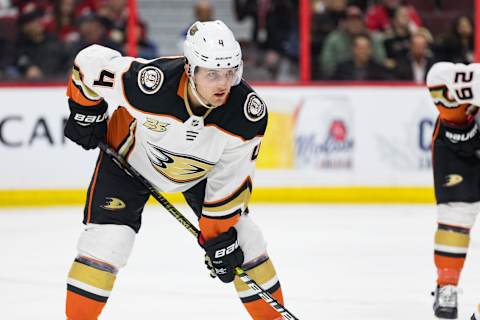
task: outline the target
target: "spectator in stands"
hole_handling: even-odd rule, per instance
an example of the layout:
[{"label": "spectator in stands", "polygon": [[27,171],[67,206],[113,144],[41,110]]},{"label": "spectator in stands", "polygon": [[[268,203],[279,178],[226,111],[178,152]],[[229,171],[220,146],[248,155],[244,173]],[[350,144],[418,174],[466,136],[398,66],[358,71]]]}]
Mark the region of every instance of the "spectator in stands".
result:
[{"label": "spectator in stands", "polygon": [[[338,28],[340,21],[344,19],[347,5],[347,0],[327,0],[323,3],[318,1],[313,8],[313,12],[311,28],[311,53],[312,57],[316,57],[320,55],[324,42],[329,33]],[[319,78],[321,73],[320,66],[317,59],[312,59],[312,78]]]},{"label": "spectator in stands", "polygon": [[441,60],[459,63],[465,63],[467,64],[473,62],[474,39],[474,35],[473,31],[474,29],[472,20],[467,16],[463,15],[456,18],[453,23],[450,32],[439,39],[436,52],[438,59]]},{"label": "spectator in stands", "polygon": [[253,19],[252,40],[262,48],[267,49],[274,49],[281,52],[285,43],[289,38],[293,30],[297,28],[298,4],[298,0],[235,0],[235,12],[238,20],[241,21],[249,17]]},{"label": "spectator in stands", "polygon": [[68,57],[61,44],[55,36],[46,31],[42,20],[44,17],[44,10],[33,3],[23,6],[17,21],[19,32],[18,38],[15,47],[15,64],[17,69],[24,78],[29,80],[50,79],[60,79],[66,77],[66,70],[68,66]]},{"label": "spectator in stands", "polygon": [[198,21],[203,22],[210,21],[214,21],[214,9],[209,0],[198,0],[193,8],[194,17],[194,21],[193,21],[187,26],[182,31],[179,39],[177,44],[179,52],[183,52],[183,46],[188,30],[193,22]]},{"label": "spectator in stands", "polygon": [[[320,57],[320,61],[323,79],[331,79],[339,63],[352,59],[352,40],[357,35],[366,33],[362,12],[358,7],[352,6],[348,6],[346,12],[346,16],[341,27],[329,34],[325,41]],[[380,64],[383,64],[385,59],[385,51],[383,45],[383,40],[376,36],[371,35],[370,40],[372,47],[373,60]]]},{"label": "spectator in stands", "polygon": [[[138,21],[135,30],[135,35],[137,46],[137,56],[146,59],[154,59],[159,56],[158,49],[157,45],[148,39],[147,34],[147,26],[142,21]],[[123,50],[126,52],[126,48]]]},{"label": "spectator in stands", "polygon": [[417,30],[417,26],[412,22],[409,14],[408,7],[404,6],[399,6],[395,11],[391,24],[385,32],[384,38],[384,45],[386,52],[389,67],[394,68],[397,60],[405,56],[409,51],[411,34]]},{"label": "spectator in stands", "polygon": [[358,34],[353,37],[352,42],[352,49],[353,55],[351,59],[341,63],[336,68],[333,79],[338,80],[364,81],[383,80],[388,80],[391,78],[387,71],[383,66],[372,59],[372,40],[367,34]]},{"label": "spectator in stands", "polygon": [[434,59],[430,51],[427,37],[423,33],[419,32],[411,36],[409,53],[402,58],[399,59],[395,72],[395,78],[399,80],[413,81],[420,84],[425,83],[427,72],[434,63]]},{"label": "spectator in stands", "polygon": [[108,35],[112,41],[118,44],[123,44],[126,40],[126,32],[128,16],[127,0],[104,0],[97,5],[97,13],[100,18],[104,20],[103,23],[107,29]]},{"label": "spectator in stands", "polygon": [[50,4],[51,0],[11,0],[11,4],[16,7],[17,7],[19,12],[23,11],[25,6],[30,6],[33,4],[38,8],[45,10],[47,10],[50,6]]},{"label": "spectator in stands", "polygon": [[78,40],[73,42],[69,47],[70,56],[73,58],[79,51],[93,44],[98,44],[104,46],[109,47],[115,50],[122,52],[121,45],[113,41],[108,37],[107,28],[105,24],[105,20],[100,17],[94,13],[89,13],[80,17],[78,25],[80,36]]},{"label": "spectator in stands", "polygon": [[208,21],[212,21],[214,17],[214,9],[210,1],[208,0],[198,0],[193,9],[194,9],[194,14],[196,21],[204,22]]},{"label": "spectator in stands", "polygon": [[257,81],[271,81],[275,80],[272,74],[264,65],[262,60],[263,56],[256,45],[250,41],[239,41],[242,49],[243,69],[243,77],[248,81],[254,80]]},{"label": "spectator in stands", "polygon": [[0,37],[0,80],[3,80],[9,78],[8,73],[8,67],[12,64],[11,57],[12,57],[11,52],[11,45],[7,38]]},{"label": "spectator in stands", "polygon": [[[235,0],[235,12],[238,20],[241,21],[247,18],[253,18],[252,40],[258,47],[264,50],[265,56],[263,60],[275,79],[282,69],[292,61],[298,60],[298,0]],[[289,59],[282,59],[285,57]]]},{"label": "spectator in stands", "polygon": [[47,30],[52,33],[55,33],[60,40],[65,43],[74,41],[79,39],[79,34],[76,25],[75,17],[76,13],[75,0],[55,0],[53,3],[53,16],[47,25]]},{"label": "spectator in stands", "polygon": [[[393,18],[395,11],[401,4],[401,0],[381,0],[379,4],[373,5],[368,11],[366,17],[366,25],[369,30],[374,31],[385,31],[391,24],[391,19]],[[420,17],[416,11],[412,6],[408,6],[408,13],[412,22],[417,26],[421,26],[422,22]]]}]

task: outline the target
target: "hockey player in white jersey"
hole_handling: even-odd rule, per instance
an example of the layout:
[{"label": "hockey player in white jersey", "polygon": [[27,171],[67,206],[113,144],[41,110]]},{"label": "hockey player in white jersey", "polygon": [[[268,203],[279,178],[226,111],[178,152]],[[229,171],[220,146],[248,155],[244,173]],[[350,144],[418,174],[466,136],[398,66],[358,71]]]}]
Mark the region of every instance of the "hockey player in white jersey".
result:
[{"label": "hockey player in white jersey", "polygon": [[[480,208],[480,135],[475,117],[480,105],[480,64],[472,64],[468,65],[445,62],[439,62],[432,67],[427,76],[427,84],[433,100],[439,113],[432,141],[434,181],[438,215],[437,219],[438,225],[434,242],[434,258],[437,269],[437,287],[434,293],[435,299],[433,307],[435,315],[439,318],[450,319],[456,319],[458,314],[457,305],[457,288],[468,250],[470,238],[469,234]],[[480,320],[479,314],[471,318]]]},{"label": "hockey player in white jersey", "polygon": [[[86,149],[97,148],[99,141],[105,141],[122,155],[138,171],[162,192],[182,192],[190,206],[197,215],[201,233],[199,242],[212,262],[208,265],[222,282],[234,282],[238,296],[253,319],[262,320],[281,319],[280,315],[234,275],[234,268],[240,266],[279,302],[283,303],[282,292],[274,267],[266,251],[266,243],[261,232],[248,213],[248,202],[251,194],[255,163],[267,122],[267,111],[265,103],[242,79],[242,60],[240,47],[229,28],[222,21],[196,22],[190,27],[184,45],[184,57],[159,58],[150,61],[121,56],[118,52],[95,44],[83,50],[77,56],[67,92],[71,113],[65,128],[65,136]],[[141,226],[141,213],[150,194],[141,184],[118,168],[109,158],[100,153],[88,191],[83,220],[85,228],[78,241],[78,254],[69,272],[67,283],[66,314],[69,320],[93,320],[98,318],[111,292],[118,272],[127,262],[134,244],[135,237]],[[214,255],[222,250],[226,255]]]}]

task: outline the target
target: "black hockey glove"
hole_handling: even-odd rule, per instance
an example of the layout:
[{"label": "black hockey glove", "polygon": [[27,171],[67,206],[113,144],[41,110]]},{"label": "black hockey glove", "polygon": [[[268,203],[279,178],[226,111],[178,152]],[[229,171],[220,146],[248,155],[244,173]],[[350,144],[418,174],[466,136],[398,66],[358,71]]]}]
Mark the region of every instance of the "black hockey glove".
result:
[{"label": "black hockey glove", "polygon": [[234,269],[237,267],[242,265],[244,260],[244,254],[238,243],[236,228],[231,227],[227,232],[221,234],[214,238],[204,242],[203,244],[199,240],[206,252],[205,264],[211,271],[211,276],[213,277],[216,275],[223,282],[228,283],[234,281]]},{"label": "black hockey glove", "polygon": [[99,105],[91,107],[84,107],[70,99],[68,100],[71,113],[69,118],[67,121],[64,131],[65,136],[82,147],[87,150],[96,148],[100,141],[106,141],[107,121],[108,116],[107,112],[108,104],[103,100]]},{"label": "black hockey glove", "polygon": [[442,139],[449,147],[460,155],[466,157],[473,156],[480,148],[480,135],[478,126],[476,121],[472,120],[469,124],[462,126],[456,126],[448,124],[444,122],[440,121],[439,131],[439,135]]}]

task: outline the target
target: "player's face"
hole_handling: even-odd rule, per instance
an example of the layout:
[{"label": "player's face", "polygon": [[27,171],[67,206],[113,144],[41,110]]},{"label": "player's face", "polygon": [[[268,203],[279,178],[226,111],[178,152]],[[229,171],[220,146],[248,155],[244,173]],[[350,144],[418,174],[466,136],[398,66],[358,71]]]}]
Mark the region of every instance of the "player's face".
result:
[{"label": "player's face", "polygon": [[194,78],[197,91],[207,103],[213,106],[219,106],[224,104],[228,97],[231,88],[237,76],[237,68],[208,69],[199,67],[196,70]]}]

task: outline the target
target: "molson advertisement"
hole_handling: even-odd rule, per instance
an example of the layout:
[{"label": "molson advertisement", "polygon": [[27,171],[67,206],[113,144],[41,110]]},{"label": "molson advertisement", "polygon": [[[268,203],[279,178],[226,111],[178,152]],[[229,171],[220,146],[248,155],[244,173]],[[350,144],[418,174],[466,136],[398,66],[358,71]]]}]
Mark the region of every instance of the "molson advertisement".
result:
[{"label": "molson advertisement", "polygon": [[352,169],[354,165],[354,111],[348,96],[342,95],[323,95],[325,96],[310,97],[303,102],[298,109],[295,124],[295,140],[294,167],[301,169],[316,169],[320,170],[337,169]]}]

